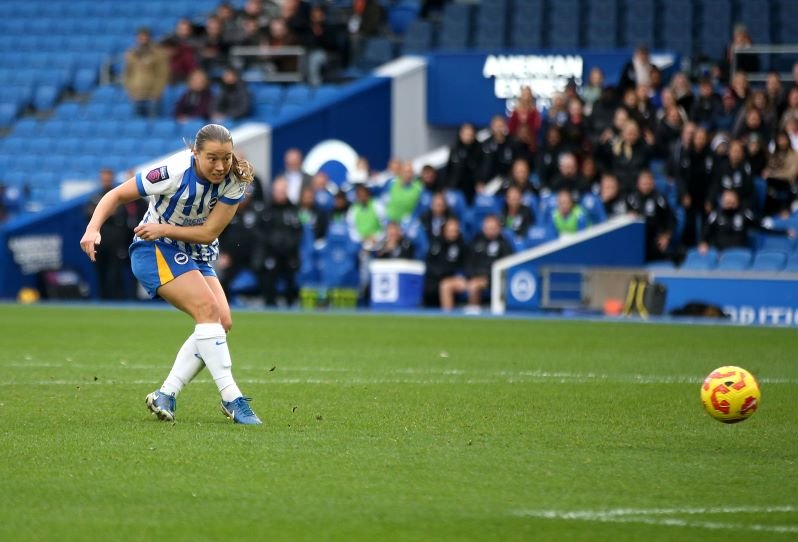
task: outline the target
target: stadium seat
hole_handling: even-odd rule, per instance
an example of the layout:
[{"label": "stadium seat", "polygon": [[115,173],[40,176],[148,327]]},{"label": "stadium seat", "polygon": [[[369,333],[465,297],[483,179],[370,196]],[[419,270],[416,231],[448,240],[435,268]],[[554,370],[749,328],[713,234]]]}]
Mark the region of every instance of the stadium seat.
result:
[{"label": "stadium seat", "polygon": [[785,267],[787,260],[787,253],[785,252],[772,250],[761,250],[755,253],[751,267],[751,271],[770,272],[776,272],[781,271]]},{"label": "stadium seat", "polygon": [[593,194],[588,192],[581,198],[580,205],[587,214],[589,222],[592,225],[600,224],[607,220],[606,212],[603,204],[600,198]]},{"label": "stadium seat", "polygon": [[775,250],[790,253],[796,248],[796,240],[787,236],[781,235],[760,235],[758,238],[757,246],[759,250]]},{"label": "stadium seat", "polygon": [[402,35],[413,20],[415,20],[420,10],[420,6],[417,1],[409,0],[404,0],[388,8],[388,23],[391,30],[394,34]]},{"label": "stadium seat", "polygon": [[720,253],[716,270],[729,271],[742,271],[748,269],[751,263],[752,255],[751,250],[742,248],[736,248],[732,249],[728,249]]},{"label": "stadium seat", "polygon": [[617,47],[618,21],[618,4],[617,0],[593,0],[592,2],[588,2],[589,6],[588,15],[585,19],[586,32],[585,33],[585,44],[588,48],[595,49],[611,49]]},{"label": "stadium seat", "polygon": [[655,35],[655,26],[656,6],[654,0],[627,0],[623,10],[622,25],[623,43],[628,47],[634,47],[641,44],[647,45],[650,47],[654,45]]},{"label": "stadium seat", "polygon": [[798,273],[798,253],[794,253],[789,255],[786,262],[784,267],[783,272]]},{"label": "stadium seat", "polygon": [[432,49],[434,44],[433,39],[434,36],[432,23],[425,20],[417,19],[409,25],[404,35],[402,50],[404,54],[418,54],[425,53]]},{"label": "stadium seat", "polygon": [[580,32],[582,17],[582,11],[579,0],[558,0],[550,4],[549,8],[550,12],[549,31],[549,47],[557,49],[574,49],[579,47],[580,43]]},{"label": "stadium seat", "polygon": [[697,249],[692,249],[688,250],[686,257],[680,268],[681,270],[700,271],[704,271],[713,269],[717,266],[718,252],[714,249],[710,248],[705,254],[701,254]]},{"label": "stadium seat", "polygon": [[55,105],[56,101],[59,97],[60,91],[58,87],[54,85],[42,85],[37,88],[34,93],[32,105],[38,111],[46,111],[52,109]]},{"label": "stadium seat", "polygon": [[667,260],[657,260],[659,261],[654,261],[647,264],[646,267],[649,271],[668,271],[677,269],[673,261]]},{"label": "stadium seat", "polygon": [[530,228],[526,236],[526,242],[525,244],[526,248],[533,248],[544,243],[557,239],[557,232],[553,228],[546,225],[537,225]]},{"label": "stadium seat", "polygon": [[728,43],[731,35],[731,5],[730,0],[699,0],[699,14],[700,12],[698,38],[700,51],[711,58],[721,58]]},{"label": "stadium seat", "polygon": [[11,126],[15,120],[18,114],[19,107],[15,104],[9,103],[0,103],[0,128],[7,128]]},{"label": "stadium seat", "polygon": [[312,92],[310,86],[303,84],[294,84],[286,87],[284,95],[283,102],[287,104],[300,104],[300,105],[308,103],[312,97]]}]

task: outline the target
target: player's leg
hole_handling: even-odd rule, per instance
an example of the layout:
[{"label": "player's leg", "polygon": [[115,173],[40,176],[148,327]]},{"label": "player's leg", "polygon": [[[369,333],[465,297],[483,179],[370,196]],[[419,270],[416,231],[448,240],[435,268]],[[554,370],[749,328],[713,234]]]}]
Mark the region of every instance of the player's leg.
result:
[{"label": "player's leg", "polygon": [[458,276],[444,278],[440,283],[439,290],[441,308],[446,311],[450,311],[454,308],[455,300],[455,295],[466,290],[466,281],[464,277]]},{"label": "player's leg", "polygon": [[[209,277],[205,277],[196,269],[180,275],[158,289],[158,293],[171,304],[192,316],[196,323],[194,336],[197,349],[213,378],[222,397],[222,406],[225,413],[238,423],[260,424],[260,420],[253,413],[234,380],[231,369],[232,363],[228,347],[225,329],[222,324],[223,315],[229,321],[229,308],[217,279],[213,278],[213,289],[209,284]],[[217,286],[224,302],[221,307],[214,290]]]}]

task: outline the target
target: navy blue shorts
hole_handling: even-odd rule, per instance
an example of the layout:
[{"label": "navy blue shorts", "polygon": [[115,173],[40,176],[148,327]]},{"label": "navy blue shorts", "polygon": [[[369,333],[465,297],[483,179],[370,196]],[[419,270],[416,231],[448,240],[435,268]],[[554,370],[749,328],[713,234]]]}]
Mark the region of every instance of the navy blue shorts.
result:
[{"label": "navy blue shorts", "polygon": [[177,246],[160,241],[135,241],[129,249],[133,274],[146,290],[152,299],[156,297],[158,288],[188,271],[197,270],[204,276],[217,277],[209,262],[194,260],[188,254],[181,250]]}]

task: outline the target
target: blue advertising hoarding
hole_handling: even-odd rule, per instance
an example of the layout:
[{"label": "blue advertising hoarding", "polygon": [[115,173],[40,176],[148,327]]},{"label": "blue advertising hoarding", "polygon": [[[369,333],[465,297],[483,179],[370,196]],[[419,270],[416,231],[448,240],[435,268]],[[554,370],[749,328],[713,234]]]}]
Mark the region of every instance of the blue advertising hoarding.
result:
[{"label": "blue advertising hoarding", "polygon": [[[521,86],[529,85],[538,99],[538,108],[545,108],[553,92],[562,90],[571,77],[579,85],[586,80],[591,69],[598,67],[604,72],[606,84],[616,84],[625,64],[630,60],[632,53],[629,49],[599,53],[583,51],[532,51],[440,53],[428,55],[427,96],[428,122],[432,125],[453,127],[469,121],[479,126],[487,126],[492,115],[507,113],[507,100],[512,100],[518,96]],[[678,67],[679,58],[676,54],[665,52],[654,52],[651,61],[665,72],[666,78],[669,71]]]},{"label": "blue advertising hoarding", "polygon": [[699,274],[654,272],[652,276],[654,281],[663,285],[667,288],[665,311],[667,312],[693,302],[716,305],[722,308],[730,317],[733,322],[749,325],[758,324],[798,325],[798,274],[726,274],[718,272],[707,274]]}]

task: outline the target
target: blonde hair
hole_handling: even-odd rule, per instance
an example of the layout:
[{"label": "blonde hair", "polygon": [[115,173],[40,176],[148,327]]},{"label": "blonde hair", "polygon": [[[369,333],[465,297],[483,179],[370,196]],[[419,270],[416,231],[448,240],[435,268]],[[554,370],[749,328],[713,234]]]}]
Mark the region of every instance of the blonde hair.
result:
[{"label": "blonde hair", "polygon": [[[232,135],[228,129],[218,124],[209,124],[204,126],[197,132],[191,149],[200,152],[207,141],[215,141],[221,143],[233,143]],[[247,160],[241,159],[233,152],[231,171],[243,182],[248,183],[254,181],[254,171],[252,165]]]}]

